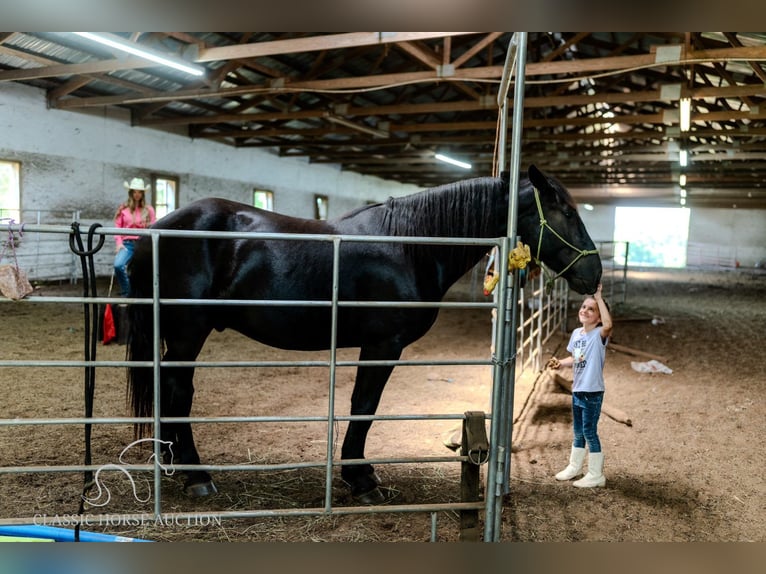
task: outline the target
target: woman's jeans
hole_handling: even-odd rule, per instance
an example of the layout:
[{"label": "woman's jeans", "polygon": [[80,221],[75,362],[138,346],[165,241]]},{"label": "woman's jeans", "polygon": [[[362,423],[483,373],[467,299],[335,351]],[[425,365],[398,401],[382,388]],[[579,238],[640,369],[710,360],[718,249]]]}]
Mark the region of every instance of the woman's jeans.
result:
[{"label": "woman's jeans", "polygon": [[601,447],[597,432],[598,421],[600,416],[604,392],[574,392],[572,405],[574,438],[573,446],[577,448],[584,448],[587,440],[588,449],[592,453],[597,453],[601,452]]},{"label": "woman's jeans", "polygon": [[124,240],[123,243],[124,249],[120,249],[115,256],[114,263],[114,270],[120,289],[120,295],[123,297],[127,297],[130,292],[130,284],[127,272],[127,265],[133,256],[134,248],[134,240]]}]

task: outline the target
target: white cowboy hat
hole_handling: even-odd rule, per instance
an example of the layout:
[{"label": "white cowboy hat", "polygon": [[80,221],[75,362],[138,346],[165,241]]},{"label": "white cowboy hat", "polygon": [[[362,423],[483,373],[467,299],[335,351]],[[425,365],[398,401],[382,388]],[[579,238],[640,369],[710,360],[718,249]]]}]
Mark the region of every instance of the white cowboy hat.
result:
[{"label": "white cowboy hat", "polygon": [[141,178],[134,178],[129,182],[125,181],[124,184],[125,188],[129,190],[134,190],[149,191],[150,186],[145,184],[144,180]]}]

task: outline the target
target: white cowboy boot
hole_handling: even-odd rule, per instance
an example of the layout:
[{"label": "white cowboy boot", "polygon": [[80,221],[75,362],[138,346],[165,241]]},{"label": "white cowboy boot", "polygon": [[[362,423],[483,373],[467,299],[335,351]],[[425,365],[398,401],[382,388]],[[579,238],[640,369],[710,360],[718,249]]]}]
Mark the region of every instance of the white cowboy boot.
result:
[{"label": "white cowboy boot", "polygon": [[566,468],[555,475],[556,479],[561,481],[570,480],[575,477],[581,472],[586,452],[585,448],[572,447],[568,466]]},{"label": "white cowboy boot", "polygon": [[604,487],[606,480],[603,474],[603,468],[604,456],[602,451],[598,453],[589,453],[588,468],[587,474],[581,479],[574,482],[572,486],[583,488]]}]

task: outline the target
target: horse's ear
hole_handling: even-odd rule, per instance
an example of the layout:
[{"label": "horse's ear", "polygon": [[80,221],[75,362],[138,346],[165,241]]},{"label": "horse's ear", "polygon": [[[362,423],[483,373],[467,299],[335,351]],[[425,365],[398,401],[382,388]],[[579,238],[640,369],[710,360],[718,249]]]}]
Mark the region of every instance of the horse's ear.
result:
[{"label": "horse's ear", "polygon": [[530,164],[528,171],[528,176],[530,180],[535,187],[539,189],[543,189],[548,186],[548,180],[544,173],[537,168],[534,164]]}]

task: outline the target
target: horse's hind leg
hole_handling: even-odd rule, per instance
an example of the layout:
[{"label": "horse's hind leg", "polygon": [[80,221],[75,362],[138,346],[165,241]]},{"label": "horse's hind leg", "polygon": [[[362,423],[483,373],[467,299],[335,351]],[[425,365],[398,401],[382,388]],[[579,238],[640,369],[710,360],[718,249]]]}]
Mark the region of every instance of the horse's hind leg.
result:
[{"label": "horse's hind leg", "polygon": [[[161,391],[162,395],[161,416],[166,417],[186,417],[190,415],[194,392],[193,381],[193,375],[194,369],[189,367],[172,368],[175,373],[163,378]],[[173,462],[186,465],[200,464],[200,459],[196,448],[190,423],[186,422],[166,423],[161,426],[161,435],[164,440],[171,441],[175,450]],[[184,489],[190,496],[206,496],[218,492],[209,473],[205,471],[185,470],[186,479]],[[166,360],[173,360],[166,355]]]},{"label": "horse's hind leg", "polygon": [[[375,414],[384,388],[393,370],[394,366],[358,366],[356,380],[351,400],[351,415],[368,415]],[[352,496],[361,502],[367,504],[378,504],[384,502],[385,498],[378,487],[379,481],[372,465],[368,464],[342,465],[341,475],[344,481],[350,485]],[[363,459],[367,434],[373,421],[363,421],[353,420],[349,424],[342,447],[342,459]],[[371,348],[362,348],[359,360],[397,360],[401,354],[402,347],[390,344]]]},{"label": "horse's hind leg", "polygon": [[[194,390],[193,381],[194,367],[164,367],[161,374],[161,417],[188,417],[191,412]],[[191,425],[187,422],[161,424],[161,438],[173,442],[173,462],[185,465],[200,464],[200,458],[195,445]],[[186,479],[184,489],[190,496],[206,496],[218,492],[209,473],[202,470],[188,470],[184,472]],[[198,345],[193,349],[186,348],[181,351],[168,340],[168,349],[163,358],[166,361],[193,360],[197,355],[206,337],[202,337]]]}]

